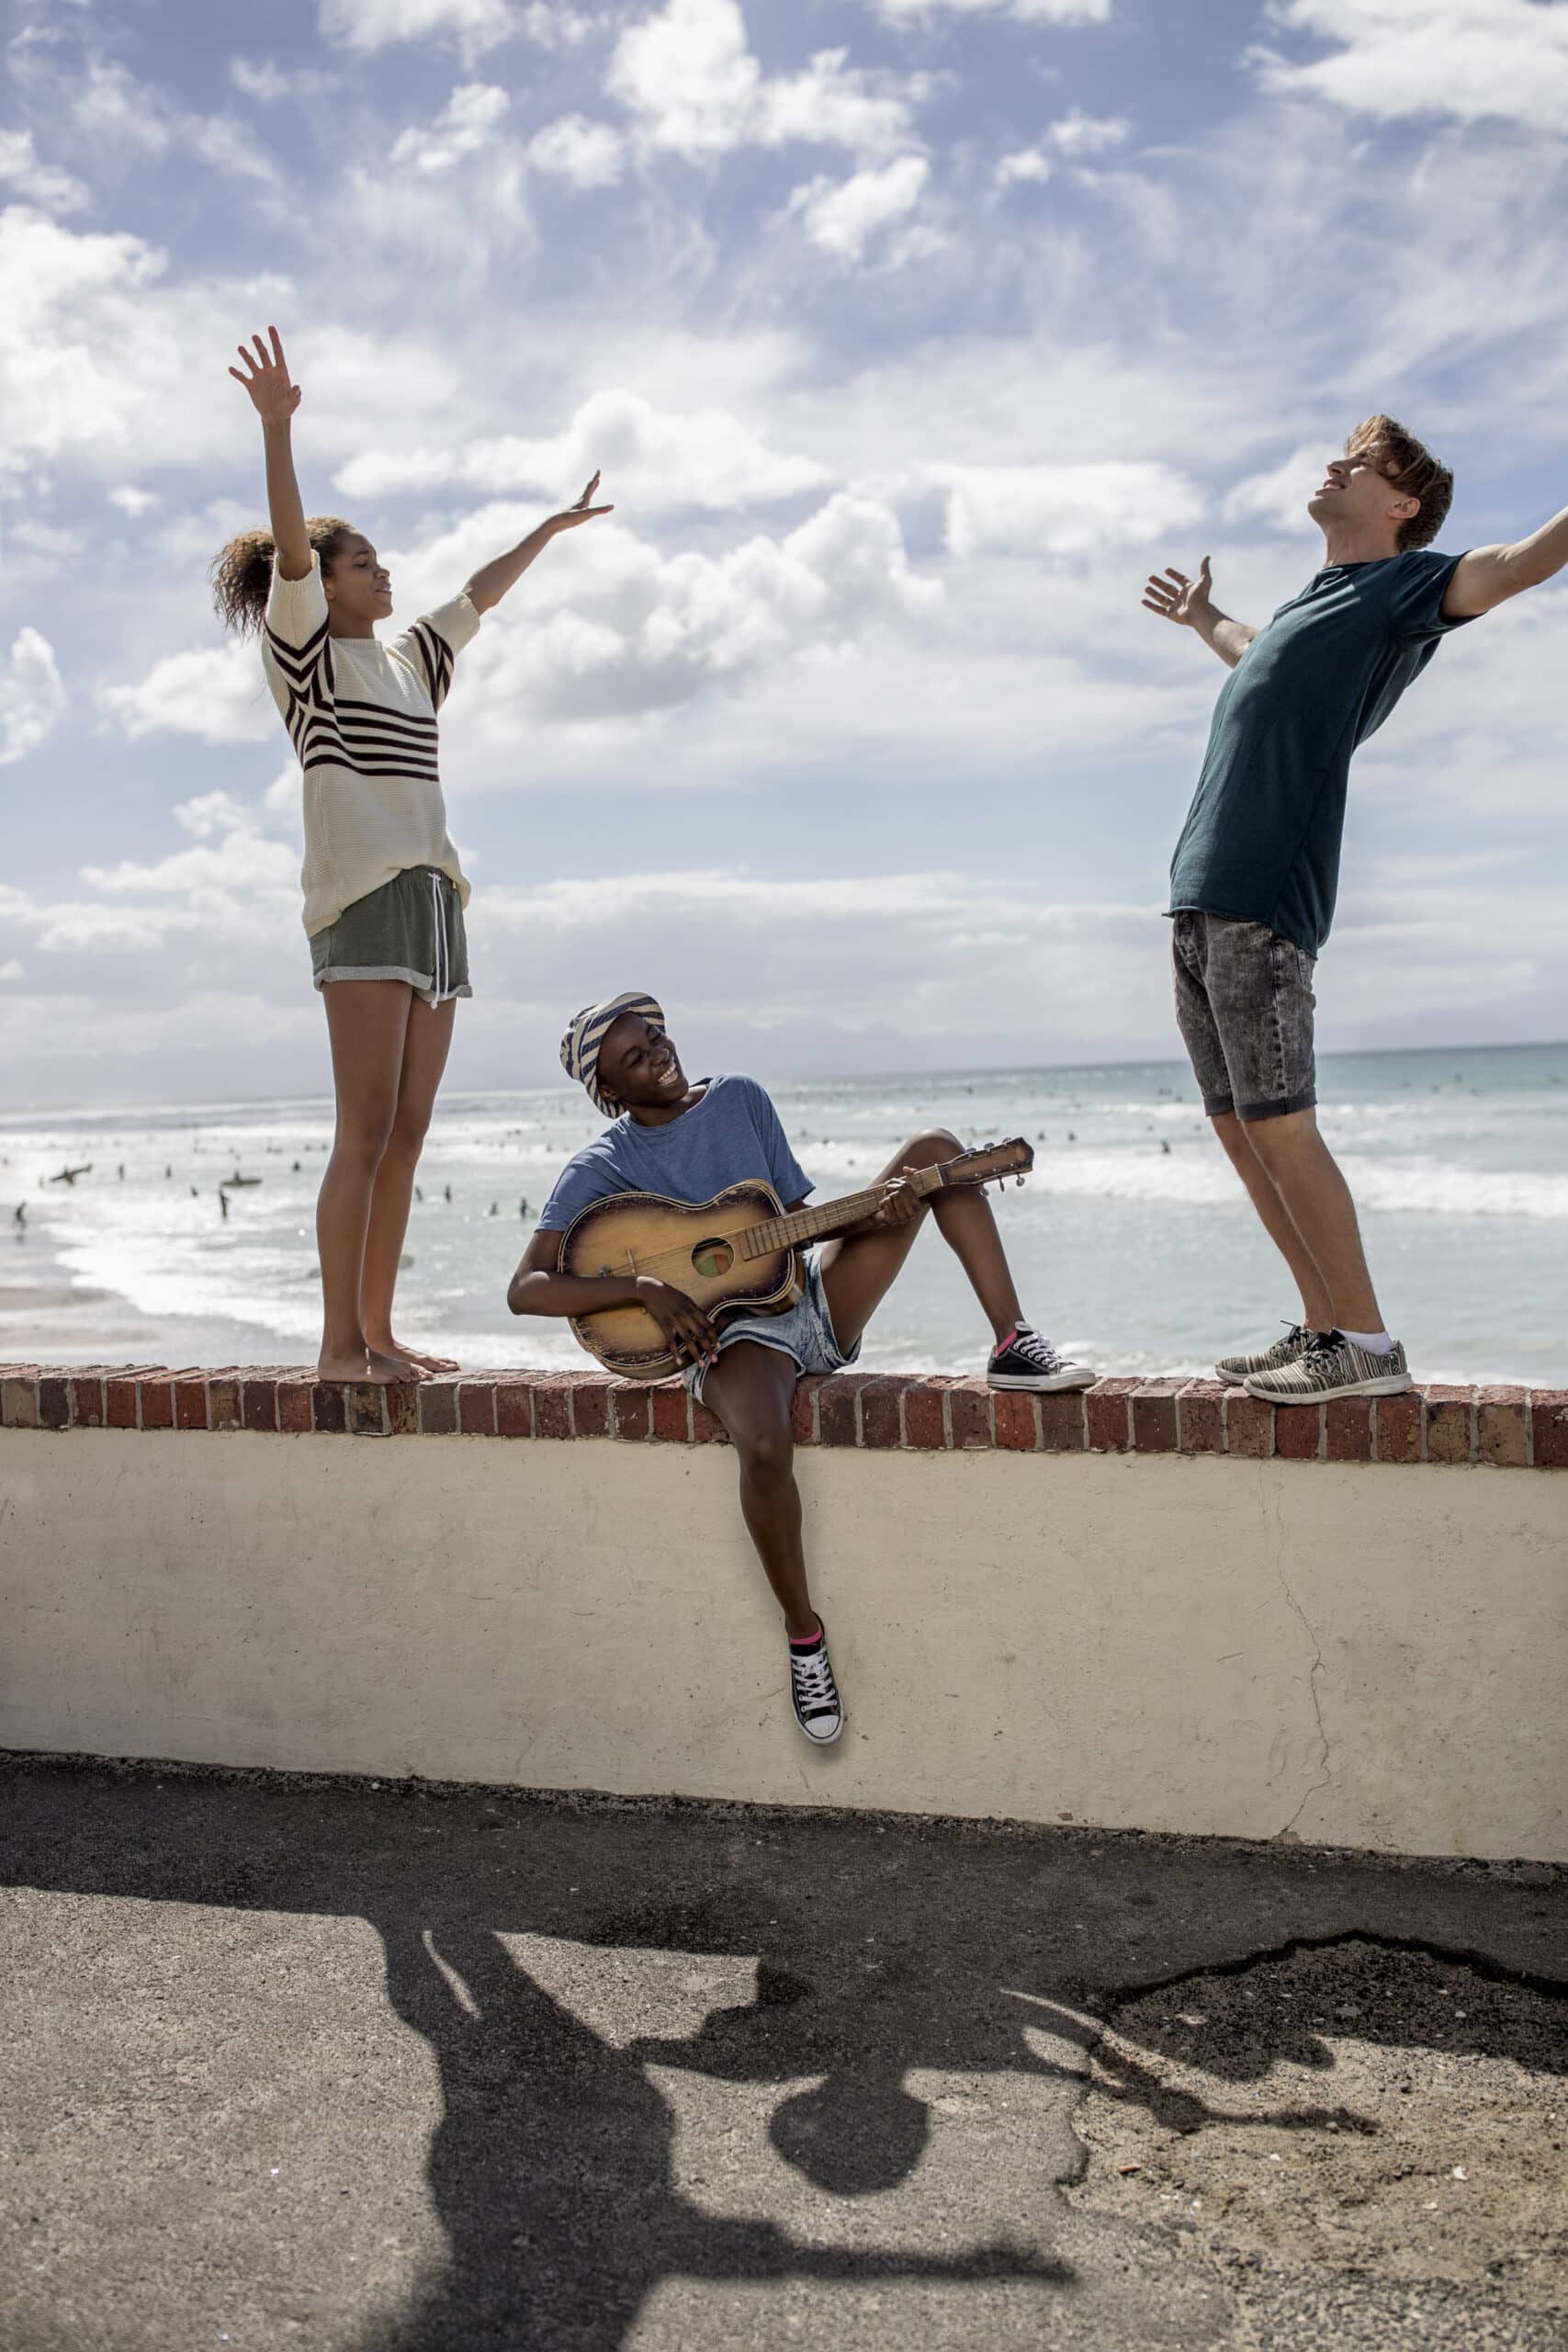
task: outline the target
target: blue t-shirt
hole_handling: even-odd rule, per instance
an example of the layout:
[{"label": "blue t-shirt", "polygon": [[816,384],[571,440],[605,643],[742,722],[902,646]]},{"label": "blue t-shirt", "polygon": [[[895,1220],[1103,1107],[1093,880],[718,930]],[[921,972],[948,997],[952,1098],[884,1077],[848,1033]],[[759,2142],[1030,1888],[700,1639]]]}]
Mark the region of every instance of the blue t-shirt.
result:
[{"label": "blue t-shirt", "polygon": [[1325,567],[1258,633],[1221,691],[1197,790],[1172,861],[1169,913],[1190,909],[1261,922],[1315,956],[1328,933],[1335,907],[1351,753],[1389,716],[1403,692],[1428,663],[1442,635],[1461,623],[1443,618],[1440,603],[1459,558],[1423,548],[1372,561]]},{"label": "blue t-shirt", "polygon": [[630,1192],[645,1192],[689,1203],[703,1204],[728,1187],[748,1181],[766,1181],[785,1206],[804,1199],[815,1187],[793,1154],[771,1098],[759,1083],[746,1075],[725,1075],[706,1080],[703,1097],[675,1119],[654,1125],[640,1125],[624,1113],[595,1140],[573,1157],[558,1179],[538,1221],[540,1230],[564,1230],[592,1203]]}]

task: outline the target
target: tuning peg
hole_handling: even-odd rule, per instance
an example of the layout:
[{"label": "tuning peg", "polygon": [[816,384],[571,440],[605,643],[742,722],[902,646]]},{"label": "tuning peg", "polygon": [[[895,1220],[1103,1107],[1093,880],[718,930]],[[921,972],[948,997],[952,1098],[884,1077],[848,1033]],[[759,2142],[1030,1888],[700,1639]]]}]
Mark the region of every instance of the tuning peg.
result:
[{"label": "tuning peg", "polygon": [[1023,1174],[1020,1173],[1015,1178],[1015,1188],[1021,1188],[1024,1185],[1025,1179]]}]

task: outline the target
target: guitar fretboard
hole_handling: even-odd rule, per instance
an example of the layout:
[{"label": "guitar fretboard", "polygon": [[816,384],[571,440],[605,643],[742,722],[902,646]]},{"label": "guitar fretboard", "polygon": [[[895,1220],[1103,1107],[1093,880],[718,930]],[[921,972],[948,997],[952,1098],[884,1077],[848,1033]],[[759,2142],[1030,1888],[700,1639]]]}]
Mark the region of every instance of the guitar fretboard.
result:
[{"label": "guitar fretboard", "polygon": [[[880,1186],[775,1218],[747,1229],[740,1238],[741,1255],[748,1259],[761,1258],[837,1234],[873,1216],[881,1205],[883,1195]],[[921,1196],[942,1185],[942,1178],[940,1168],[922,1169],[908,1180],[913,1192]]]}]

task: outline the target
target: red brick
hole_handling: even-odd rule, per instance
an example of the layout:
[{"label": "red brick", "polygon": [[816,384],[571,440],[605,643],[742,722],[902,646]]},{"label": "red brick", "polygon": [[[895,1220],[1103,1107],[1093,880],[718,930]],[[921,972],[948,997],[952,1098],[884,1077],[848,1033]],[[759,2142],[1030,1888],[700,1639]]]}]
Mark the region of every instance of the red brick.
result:
[{"label": "red brick", "polygon": [[954,1381],[950,1389],[949,1414],[953,1448],[969,1450],[990,1450],[994,1445],[990,1415],[990,1392],[984,1379],[976,1377]]},{"label": "red brick", "polygon": [[1469,1464],[1472,1455],[1472,1392],[1467,1387],[1437,1384],[1424,1389],[1425,1456],[1428,1463]]},{"label": "red brick", "polygon": [[379,1437],[385,1434],[388,1427],[386,1388],[383,1384],[366,1382],[344,1383],[345,1415],[347,1433]]},{"label": "red brick", "polygon": [[1568,1468],[1568,1390],[1535,1390],[1532,1396],[1533,1450],[1535,1465],[1547,1468]]},{"label": "red brick", "polygon": [[1041,1444],[1043,1451],[1079,1452],[1085,1450],[1087,1442],[1087,1412],[1084,1391],[1043,1394],[1038,1399],[1041,1425]]},{"label": "red brick", "polygon": [[71,1406],[68,1380],[63,1374],[55,1374],[40,1376],[38,1387],[38,1426],[43,1429],[62,1430],[69,1427]]},{"label": "red brick", "polygon": [[1373,1407],[1375,1400],[1363,1396],[1329,1399],[1325,1408],[1326,1459],[1333,1462],[1370,1462],[1372,1456]]},{"label": "red brick", "polygon": [[496,1433],[496,1385],[492,1379],[464,1379],[459,1381],[457,1386],[458,1426],[462,1433],[491,1436]]},{"label": "red brick", "polygon": [[792,1414],[792,1425],[795,1441],[797,1445],[817,1443],[817,1410],[818,1392],[824,1385],[823,1375],[804,1377],[796,1384]]},{"label": "red brick", "polygon": [[318,1380],[310,1386],[312,1429],[319,1433],[344,1434],[347,1428],[347,1408],[344,1383]]},{"label": "red brick", "polygon": [[1179,1450],[1187,1454],[1220,1454],[1225,1451],[1224,1409],[1225,1385],[1210,1379],[1191,1380],[1181,1388],[1177,1400]]},{"label": "red brick", "polygon": [[1240,1387],[1228,1388],[1225,1398],[1227,1453],[1235,1457],[1267,1459],[1272,1455],[1275,1438],[1275,1408],[1267,1400],[1254,1396]]},{"label": "red brick", "polygon": [[572,1375],[548,1375],[535,1374],[527,1384],[531,1404],[533,1433],[536,1438],[549,1441],[568,1441],[573,1434]]},{"label": "red brick", "polygon": [[1422,1399],[1415,1390],[1374,1399],[1375,1458],[1381,1464],[1413,1464],[1421,1461]]},{"label": "red brick", "polygon": [[278,1406],[278,1384],[275,1376],[252,1372],[246,1375],[241,1385],[242,1419],[244,1430],[255,1432],[276,1432],[279,1427]]},{"label": "red brick", "polygon": [[903,1443],[902,1400],[912,1381],[907,1375],[879,1375],[868,1379],[861,1391],[861,1428],[863,1446],[874,1450],[897,1450]]},{"label": "red brick", "polygon": [[[312,1374],[301,1373],[276,1382],[277,1427],[281,1433],[307,1434],[313,1427],[312,1403],[315,1384]],[[143,1426],[145,1426],[146,1393],[143,1389]]]},{"label": "red brick", "polygon": [[457,1429],[458,1382],[455,1378],[438,1377],[420,1383],[418,1397],[418,1427],[422,1434],[455,1434]]},{"label": "red brick", "polygon": [[818,1443],[827,1446],[853,1449],[859,1442],[859,1396],[867,1376],[851,1374],[840,1374],[825,1377],[818,1397]]},{"label": "red brick", "polygon": [[85,1368],[70,1374],[71,1418],[73,1426],[100,1428],[105,1424],[104,1376],[101,1373]]},{"label": "red brick", "polygon": [[687,1443],[690,1439],[690,1399],[682,1383],[677,1382],[658,1383],[652,1389],[652,1436],[658,1440]]},{"label": "red brick", "polygon": [[141,1377],[138,1382],[140,1425],[143,1431],[172,1429],[174,1425],[175,1382],[173,1376],[165,1372]]},{"label": "red brick", "polygon": [[612,1385],[610,1393],[611,1426],[616,1440],[634,1442],[649,1439],[651,1432],[651,1403],[649,1389],[642,1383],[618,1382]]},{"label": "red brick", "polygon": [[1141,1385],[1132,1392],[1133,1445],[1139,1452],[1173,1452],[1179,1448],[1178,1395],[1185,1384],[1178,1379],[1166,1378]]},{"label": "red brick", "polygon": [[915,1380],[904,1395],[905,1442],[910,1450],[944,1450],[947,1444],[946,1419],[947,1386],[937,1378]]},{"label": "red brick", "polygon": [[1529,1393],[1522,1387],[1503,1385],[1483,1387],[1477,1394],[1477,1437],[1479,1460],[1499,1467],[1528,1466],[1529,1462]]},{"label": "red brick", "polygon": [[[728,1433],[716,1413],[708,1408],[694,1399],[692,1406],[692,1432],[694,1442],[728,1443]],[[581,1406],[581,1396],[576,1403]]]},{"label": "red brick", "polygon": [[209,1427],[215,1430],[238,1430],[243,1425],[240,1382],[233,1374],[226,1374],[209,1379]]},{"label": "red brick", "polygon": [[108,1378],[106,1384],[106,1426],[118,1429],[134,1429],[138,1427],[138,1408],[137,1401],[138,1377],[134,1370],[128,1368],[124,1373]]},{"label": "red brick", "polygon": [[1001,1450],[1032,1452],[1040,1449],[1039,1399],[1032,1392],[998,1390],[992,1397],[992,1408],[996,1447]]},{"label": "red brick", "polygon": [[1134,1378],[1116,1377],[1100,1381],[1086,1392],[1088,1442],[1090,1449],[1100,1451],[1126,1451],[1129,1446],[1129,1399],[1141,1384]]},{"label": "red brick", "polygon": [[536,1434],[561,1437],[570,1434],[564,1403],[558,1415],[563,1427],[538,1428],[536,1382],[530,1376],[502,1378],[495,1384],[495,1434],[507,1439],[530,1439]]},{"label": "red brick", "polygon": [[579,1438],[603,1438],[609,1433],[609,1403],[611,1382],[601,1374],[575,1374],[572,1390],[572,1415],[574,1433]]},{"label": "red brick", "polygon": [[8,1374],[0,1384],[0,1425],[14,1429],[36,1429],[39,1426],[39,1383],[36,1377],[23,1371]]},{"label": "red brick", "polygon": [[418,1390],[421,1384],[413,1380],[387,1383],[385,1389],[387,1425],[389,1434],[399,1435],[416,1433],[418,1429]]},{"label": "red brick", "polygon": [[177,1374],[175,1380],[175,1425],[181,1430],[205,1430],[209,1427],[207,1381],[203,1372]]},{"label": "red brick", "polygon": [[1275,1451],[1278,1458],[1295,1461],[1317,1461],[1321,1456],[1323,1442],[1323,1405],[1319,1404],[1278,1406],[1275,1411]]}]

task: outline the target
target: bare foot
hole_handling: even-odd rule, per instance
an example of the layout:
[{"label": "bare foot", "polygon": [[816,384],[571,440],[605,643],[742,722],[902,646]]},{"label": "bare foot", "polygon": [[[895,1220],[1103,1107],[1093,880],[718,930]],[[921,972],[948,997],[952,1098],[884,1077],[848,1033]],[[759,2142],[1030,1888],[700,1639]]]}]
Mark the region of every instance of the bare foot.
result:
[{"label": "bare foot", "polygon": [[418,1382],[429,1376],[418,1359],[413,1359],[400,1351],[386,1351],[371,1348],[368,1351],[369,1379],[375,1382]]},{"label": "bare foot", "polygon": [[400,1353],[390,1353],[367,1348],[363,1351],[347,1351],[329,1353],[324,1349],[318,1361],[317,1378],[324,1380],[383,1384],[423,1380],[427,1375],[410,1360]]},{"label": "bare foot", "polygon": [[408,1347],[389,1337],[380,1352],[404,1360],[427,1374],[441,1374],[457,1372],[461,1367],[456,1360],[430,1354]]}]

